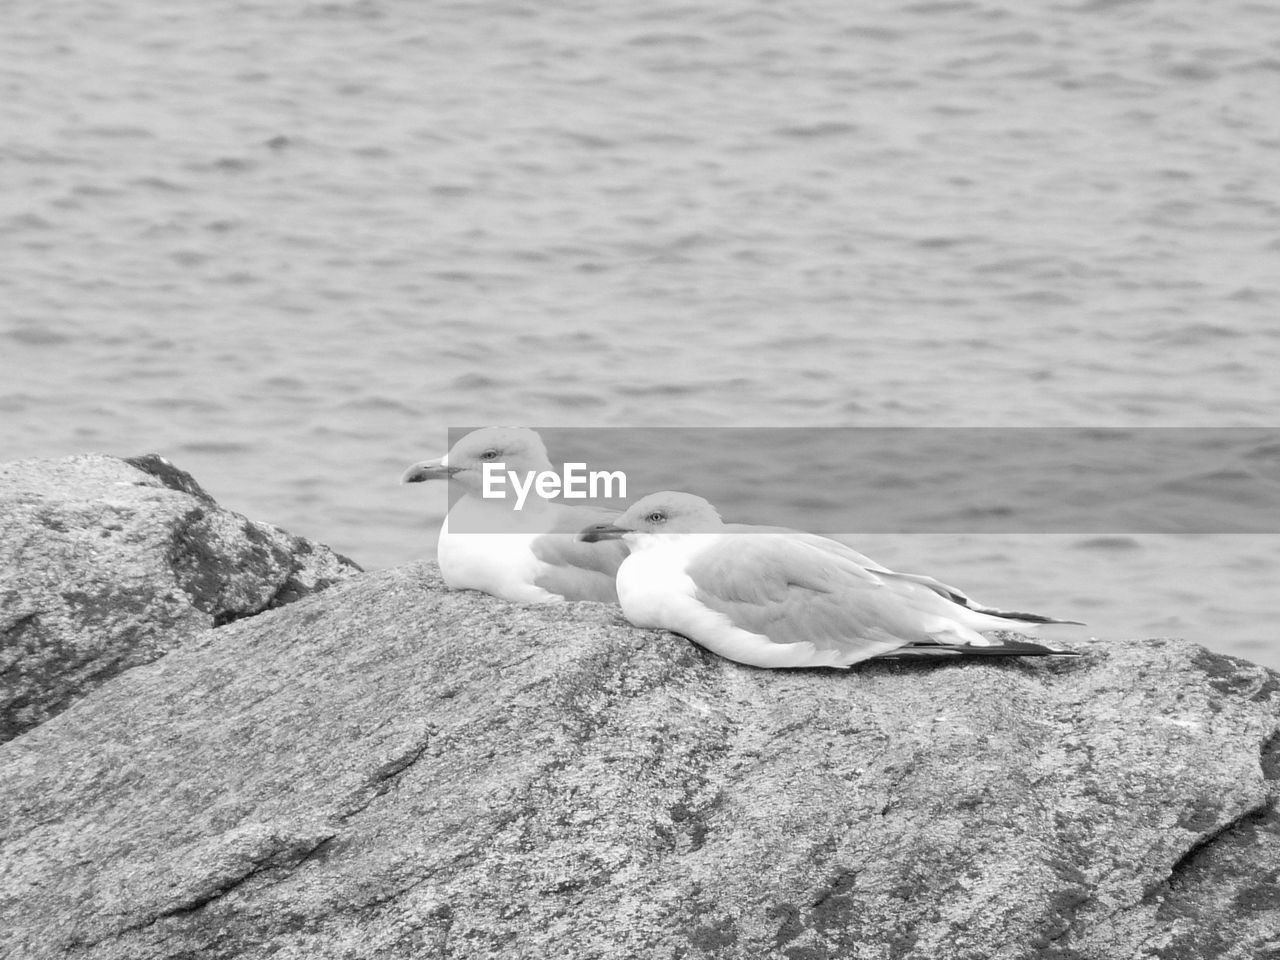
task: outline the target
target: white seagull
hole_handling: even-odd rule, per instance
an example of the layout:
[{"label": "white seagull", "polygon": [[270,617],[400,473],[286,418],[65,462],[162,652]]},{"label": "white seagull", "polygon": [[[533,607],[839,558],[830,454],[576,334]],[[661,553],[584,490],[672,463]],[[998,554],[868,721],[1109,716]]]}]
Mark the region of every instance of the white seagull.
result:
[{"label": "white seagull", "polygon": [[585,526],[618,517],[618,512],[544,499],[531,492],[518,509],[510,484],[502,485],[503,497],[482,497],[484,463],[502,464],[521,475],[553,470],[541,437],[527,428],[488,427],[466,434],[442,457],[413,464],[401,477],[404,484],[445,478],[460,484],[466,494],[452,506],[441,528],[437,558],[445,582],[454,589],[474,589],[516,602],[546,602],[588,600],[617,603],[615,575],[628,550],[621,542],[585,543],[576,536]]},{"label": "white seagull", "polygon": [[585,528],[580,536],[586,543],[622,539],[631,551],[617,573],[618,598],[624,615],[634,626],[666,629],[683,635],[727,659],[759,667],[845,667],[873,657],[1073,654],[1028,642],[993,640],[982,633],[999,630],[1033,630],[1043,623],[1077,623],[1036,615],[1001,611],[977,605],[957,591],[925,576],[894,573],[833,540],[782,528],[726,525],[709,502],[692,494],[667,491],[642,498],[616,519]]}]

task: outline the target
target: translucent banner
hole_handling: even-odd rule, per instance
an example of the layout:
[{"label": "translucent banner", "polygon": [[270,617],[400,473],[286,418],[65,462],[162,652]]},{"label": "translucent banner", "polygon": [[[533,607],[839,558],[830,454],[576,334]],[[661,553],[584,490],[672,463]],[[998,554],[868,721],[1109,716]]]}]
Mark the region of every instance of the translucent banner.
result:
[{"label": "translucent banner", "polygon": [[1280,429],[1234,428],[537,428],[476,434],[468,427],[448,431],[449,460],[437,473],[450,481],[454,501],[465,495],[521,513],[546,500],[622,509],[644,495],[663,490],[685,491],[706,498],[728,522],[777,525],[830,535],[865,533],[1280,533]]}]

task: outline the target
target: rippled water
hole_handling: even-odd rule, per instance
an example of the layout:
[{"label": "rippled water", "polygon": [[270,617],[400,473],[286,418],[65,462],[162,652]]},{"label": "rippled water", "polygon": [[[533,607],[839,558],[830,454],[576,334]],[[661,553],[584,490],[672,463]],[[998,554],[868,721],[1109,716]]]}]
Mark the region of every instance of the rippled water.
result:
[{"label": "rippled water", "polygon": [[[1255,3],[1121,0],[1049,5],[952,2],[779,4],[756,0],[647,5],[362,2],[108,3],[10,1],[0,43],[0,457],[158,451],[192,472],[227,506],[330,543],[370,567],[396,564],[429,552],[445,495],[394,484],[405,464],[440,450],[447,426],[485,422],[578,425],[1275,425],[1280,367],[1280,7]],[[1280,538],[1120,534],[869,537],[859,545],[885,563],[938,573],[984,599],[1083,615],[1097,635],[1178,634],[1280,666],[1272,614],[1280,578]]]}]

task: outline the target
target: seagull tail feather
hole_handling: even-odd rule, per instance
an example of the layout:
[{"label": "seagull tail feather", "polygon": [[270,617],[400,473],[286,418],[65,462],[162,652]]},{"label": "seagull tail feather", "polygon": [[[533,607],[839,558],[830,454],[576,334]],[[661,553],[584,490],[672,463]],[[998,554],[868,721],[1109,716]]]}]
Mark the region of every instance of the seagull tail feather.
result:
[{"label": "seagull tail feather", "polygon": [[992,657],[1015,656],[1079,656],[1079,652],[1052,648],[1028,641],[1008,641],[993,645],[961,644],[918,643],[908,645],[878,656],[876,659],[908,659],[961,656]]}]

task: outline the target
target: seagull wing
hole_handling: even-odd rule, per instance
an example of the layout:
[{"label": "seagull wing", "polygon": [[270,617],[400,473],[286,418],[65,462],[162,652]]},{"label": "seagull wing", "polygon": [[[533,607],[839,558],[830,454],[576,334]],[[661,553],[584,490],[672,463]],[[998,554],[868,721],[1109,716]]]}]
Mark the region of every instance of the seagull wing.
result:
[{"label": "seagull wing", "polygon": [[953,619],[951,611],[960,609],[925,586],[908,582],[896,582],[843,556],[808,542],[806,535],[734,535],[723,537],[693,558],[685,569],[696,589],[695,600],[724,616],[736,628],[766,638],[773,644],[792,645],[796,660],[773,665],[845,665],[888,653],[911,643],[987,643],[979,634]]},{"label": "seagull wing", "polygon": [[592,600],[617,603],[617,596],[615,580],[618,568],[627,555],[627,546],[621,540],[609,540],[592,543],[578,541],[577,534],[587,526],[616,519],[618,512],[594,507],[557,504],[550,529],[534,539],[529,547],[540,564],[534,582],[536,586],[571,600]]},{"label": "seagull wing", "polygon": [[734,529],[755,531],[774,534],[788,534],[826,552],[845,558],[885,578],[912,582],[926,587],[945,599],[974,611],[991,616],[1012,621],[1008,626],[1014,628],[1031,624],[1070,624],[1081,625],[1080,621],[1061,619],[1033,613],[1000,609],[980,603],[958,589],[927,575],[916,574],[893,571],[855,550],[846,544],[831,538],[781,527],[749,527],[745,525],[734,525]]}]

